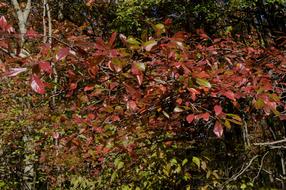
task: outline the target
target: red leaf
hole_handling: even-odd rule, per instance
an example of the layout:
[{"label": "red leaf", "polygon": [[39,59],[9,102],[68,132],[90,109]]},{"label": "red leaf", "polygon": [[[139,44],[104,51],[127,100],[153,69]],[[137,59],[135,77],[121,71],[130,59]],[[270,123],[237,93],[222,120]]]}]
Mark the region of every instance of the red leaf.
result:
[{"label": "red leaf", "polygon": [[229,91],[222,93],[222,95],[223,95],[230,99],[231,100],[236,101],[235,96],[235,94],[233,92],[229,90]]},{"label": "red leaf", "polygon": [[216,105],[215,104],[214,109],[216,116],[220,115],[222,112],[222,107],[220,105]]},{"label": "red leaf", "polygon": [[89,91],[93,90],[94,86],[85,86],[84,89],[85,93],[87,91]]},{"label": "red leaf", "polygon": [[191,93],[191,97],[194,102],[196,99],[196,95],[199,95],[201,93],[199,91],[193,88],[188,88],[189,92]]},{"label": "red leaf", "polygon": [[38,33],[34,30],[32,29],[34,28],[30,28],[26,33],[25,35],[29,38],[31,39],[39,37],[39,33]]},{"label": "red leaf", "polygon": [[140,91],[136,89],[132,86],[124,82],[123,83],[125,87],[126,92],[130,95],[131,95],[131,97],[136,99],[137,98],[141,97],[141,95]]},{"label": "red leaf", "polygon": [[136,102],[132,100],[131,100],[127,102],[127,109],[128,109],[132,111],[137,111],[138,108]]},{"label": "red leaf", "polygon": [[9,72],[5,74],[5,76],[9,76],[10,77],[15,76],[21,73],[26,71],[28,69],[26,68],[12,68],[8,71]]},{"label": "red leaf", "polygon": [[77,83],[71,83],[70,86],[70,90],[75,90],[77,87]]},{"label": "red leaf", "polygon": [[181,105],[183,101],[181,98],[178,98],[176,101],[177,104]]},{"label": "red leaf", "polygon": [[164,21],[164,23],[167,27],[168,26],[172,24],[172,19],[168,18]]},{"label": "red leaf", "polygon": [[87,118],[91,120],[95,119],[95,115],[91,113],[90,112],[87,116]]},{"label": "red leaf", "polygon": [[191,122],[195,119],[195,115],[193,114],[189,114],[186,118],[186,119],[188,123],[193,123]]},{"label": "red leaf", "polygon": [[215,135],[219,138],[221,138],[223,134],[223,128],[220,122],[218,121],[216,121],[213,131]]},{"label": "red leaf", "polygon": [[198,78],[209,78],[210,77],[209,74],[208,74],[204,71],[203,71],[199,73],[195,73],[194,72],[193,77]]},{"label": "red leaf", "polygon": [[120,121],[120,117],[117,115],[113,115],[111,118],[113,122],[118,121]]},{"label": "red leaf", "polygon": [[104,147],[102,151],[103,154],[108,154],[106,153],[110,152],[110,149],[106,147]]},{"label": "red leaf", "polygon": [[284,115],[281,114],[280,116],[280,120],[286,120],[286,115],[282,114]]},{"label": "red leaf", "polygon": [[108,44],[110,48],[112,48],[114,44],[117,34],[116,32],[113,32],[110,39],[109,40]]},{"label": "red leaf", "polygon": [[4,8],[9,6],[5,3],[0,3],[0,8]]},{"label": "red leaf", "polygon": [[97,38],[95,47],[99,50],[106,50],[107,48],[105,43],[102,38]]},{"label": "red leaf", "polygon": [[50,74],[51,74],[52,70],[52,68],[49,62],[45,61],[41,61],[38,63],[41,70],[46,72]]},{"label": "red leaf", "polygon": [[6,18],[3,16],[1,16],[0,19],[0,28],[3,30],[8,32],[9,33],[14,32],[14,28],[10,25],[8,24]]},{"label": "red leaf", "polygon": [[45,94],[46,90],[45,92],[45,88],[47,85],[42,81],[41,80],[37,75],[33,75],[32,77],[31,84],[32,89],[36,92],[40,94]]},{"label": "red leaf", "polygon": [[200,114],[196,117],[199,118],[201,118],[205,120],[206,121],[208,121],[210,116],[210,115],[207,111],[206,113]]},{"label": "red leaf", "polygon": [[59,61],[65,58],[69,53],[70,49],[68,48],[61,48],[56,56],[56,60]]}]

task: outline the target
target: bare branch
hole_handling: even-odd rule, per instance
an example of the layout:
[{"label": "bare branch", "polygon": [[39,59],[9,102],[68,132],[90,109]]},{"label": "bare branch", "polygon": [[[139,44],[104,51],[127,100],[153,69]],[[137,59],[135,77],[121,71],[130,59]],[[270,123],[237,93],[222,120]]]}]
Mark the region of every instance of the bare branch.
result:
[{"label": "bare branch", "polygon": [[225,182],[223,183],[220,189],[222,190],[226,184],[230,183],[232,181],[238,180],[236,179],[243,174],[251,165],[252,163],[259,155],[257,155],[253,157],[245,167],[241,169],[239,173],[235,174],[229,179]]}]

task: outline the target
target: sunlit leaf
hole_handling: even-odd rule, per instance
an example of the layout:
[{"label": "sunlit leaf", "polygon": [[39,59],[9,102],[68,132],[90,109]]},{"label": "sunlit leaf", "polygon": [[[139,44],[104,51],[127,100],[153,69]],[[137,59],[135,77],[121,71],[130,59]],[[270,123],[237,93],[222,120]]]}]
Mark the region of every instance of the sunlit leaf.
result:
[{"label": "sunlit leaf", "polygon": [[174,112],[179,113],[185,111],[183,109],[177,106],[174,108]]},{"label": "sunlit leaf", "polygon": [[211,84],[206,80],[205,79],[197,78],[196,80],[197,84],[198,84],[203,87],[211,88]]},{"label": "sunlit leaf", "polygon": [[182,162],[182,166],[184,166],[188,161],[188,159],[186,157]]},{"label": "sunlit leaf", "polygon": [[151,40],[146,42],[143,44],[143,45],[146,51],[149,51],[147,52],[151,51],[152,48],[157,45],[157,41],[153,40]]},{"label": "sunlit leaf", "polygon": [[40,94],[45,94],[46,91],[45,90],[46,84],[42,81],[41,80],[37,75],[33,75],[32,77],[31,84],[32,89],[36,92]]},{"label": "sunlit leaf", "polygon": [[225,114],[228,116],[233,118],[233,119],[238,121],[242,121],[242,120],[239,115],[233,114]]},{"label": "sunlit leaf", "polygon": [[127,42],[129,43],[127,44],[134,45],[138,45],[142,44],[133,37],[128,37]]},{"label": "sunlit leaf", "polygon": [[27,68],[10,68],[9,70],[5,75],[5,76],[9,76],[10,77],[15,76],[23,72],[27,71]]},{"label": "sunlit leaf", "polygon": [[219,138],[221,138],[223,134],[223,127],[219,121],[216,121],[213,131],[215,135]]},{"label": "sunlit leaf", "polygon": [[170,117],[168,113],[164,111],[162,111],[163,115],[167,118],[169,119]]},{"label": "sunlit leaf", "polygon": [[192,161],[192,162],[196,164],[199,169],[200,167],[200,159],[197,157],[193,156]]},{"label": "sunlit leaf", "polygon": [[56,56],[56,60],[59,61],[64,59],[69,53],[70,49],[68,48],[61,48],[58,52]]}]

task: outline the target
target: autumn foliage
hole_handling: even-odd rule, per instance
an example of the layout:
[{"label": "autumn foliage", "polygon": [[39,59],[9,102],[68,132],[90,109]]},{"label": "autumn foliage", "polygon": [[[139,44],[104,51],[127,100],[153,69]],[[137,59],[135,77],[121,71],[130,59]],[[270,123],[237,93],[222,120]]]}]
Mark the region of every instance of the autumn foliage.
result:
[{"label": "autumn foliage", "polygon": [[[68,36],[65,42],[55,38],[52,45],[39,43],[29,57],[21,58],[17,52],[11,57],[4,52],[11,52],[12,38],[1,38],[0,45],[5,62],[1,66],[3,80],[17,80],[21,88],[29,87],[26,91],[32,97],[32,112],[29,117],[37,135],[35,142],[37,170],[45,178],[49,180],[52,186],[64,187],[65,182],[75,180],[72,176],[82,175],[91,187],[105,189],[127,186],[131,188],[152,189],[156,187],[180,189],[191,187],[219,187],[223,182],[220,176],[226,175],[215,162],[218,157],[214,156],[216,151],[225,151],[225,159],[229,150],[217,147],[213,150],[209,150],[213,155],[203,150],[211,143],[220,143],[235,131],[239,131],[239,139],[236,143],[248,146],[255,140],[250,134],[264,121],[271,119],[280,125],[286,120],[284,96],[286,64],[285,53],[275,47],[263,48],[252,39],[248,45],[229,36],[222,37],[208,36],[202,29],[193,34],[182,32],[171,33],[167,28],[173,22],[169,19],[163,24],[153,24],[153,36],[143,36],[139,39],[114,32],[110,37],[98,37],[94,43],[83,35]],[[8,24],[5,18],[1,16],[0,23],[1,34],[17,36],[12,26]],[[42,36],[32,29],[26,35],[27,40],[33,42]],[[205,147],[197,150],[191,149],[196,145]],[[51,104],[52,97],[56,97],[56,105]],[[11,137],[12,130],[7,136]],[[12,139],[4,139],[8,142]]]}]

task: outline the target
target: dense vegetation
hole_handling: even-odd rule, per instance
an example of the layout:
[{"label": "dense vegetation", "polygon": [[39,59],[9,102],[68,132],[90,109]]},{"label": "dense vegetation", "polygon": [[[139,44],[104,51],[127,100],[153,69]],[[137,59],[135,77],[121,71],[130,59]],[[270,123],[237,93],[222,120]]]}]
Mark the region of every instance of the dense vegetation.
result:
[{"label": "dense vegetation", "polygon": [[[27,32],[22,35],[14,4],[9,1],[0,2],[0,66],[1,74],[0,93],[0,189],[83,189],[136,189],[284,189],[286,184],[285,153],[286,141],[286,106],[285,102],[286,72],[286,9],[286,2],[282,0],[206,0],[202,1],[188,0],[173,0],[77,1],[57,1],[49,0],[44,17],[42,1],[33,1],[27,24]],[[22,10],[29,5],[24,1],[19,1]],[[46,27],[50,20],[53,26]],[[53,32],[48,34],[48,28]]]}]

